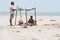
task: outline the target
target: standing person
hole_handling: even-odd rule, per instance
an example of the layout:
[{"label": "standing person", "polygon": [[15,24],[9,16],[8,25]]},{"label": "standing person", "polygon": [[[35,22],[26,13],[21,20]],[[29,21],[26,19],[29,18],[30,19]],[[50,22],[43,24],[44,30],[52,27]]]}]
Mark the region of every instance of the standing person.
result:
[{"label": "standing person", "polygon": [[14,6],[14,2],[11,2],[10,9],[10,26],[12,26],[12,20],[14,16],[14,10],[15,12]]}]

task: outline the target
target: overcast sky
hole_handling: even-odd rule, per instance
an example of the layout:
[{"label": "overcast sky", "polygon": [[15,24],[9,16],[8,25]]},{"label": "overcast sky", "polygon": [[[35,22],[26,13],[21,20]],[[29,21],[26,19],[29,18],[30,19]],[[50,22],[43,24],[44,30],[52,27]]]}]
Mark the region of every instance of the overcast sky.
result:
[{"label": "overcast sky", "polygon": [[40,12],[60,12],[60,0],[0,0],[0,11],[9,11],[10,2],[13,1],[15,2],[15,9],[17,5],[22,8],[31,8],[36,7],[37,11]]}]

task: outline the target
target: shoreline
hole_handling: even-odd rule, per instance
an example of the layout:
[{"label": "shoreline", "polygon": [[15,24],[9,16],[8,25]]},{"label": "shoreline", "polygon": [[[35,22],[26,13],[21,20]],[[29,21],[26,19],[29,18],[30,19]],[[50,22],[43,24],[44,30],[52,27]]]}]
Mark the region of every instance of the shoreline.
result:
[{"label": "shoreline", "polygon": [[[1,16],[11,16],[9,15],[0,15]],[[48,15],[39,15],[42,16],[50,16]],[[28,15],[26,16],[30,16],[32,15]],[[24,16],[26,15],[21,15],[23,16]],[[20,16],[20,15],[16,15],[19,16]],[[32,16],[34,16],[33,14]],[[37,14],[36,16],[38,16]],[[15,14],[14,15],[15,17]],[[51,14],[51,16],[52,16],[52,15]]]}]

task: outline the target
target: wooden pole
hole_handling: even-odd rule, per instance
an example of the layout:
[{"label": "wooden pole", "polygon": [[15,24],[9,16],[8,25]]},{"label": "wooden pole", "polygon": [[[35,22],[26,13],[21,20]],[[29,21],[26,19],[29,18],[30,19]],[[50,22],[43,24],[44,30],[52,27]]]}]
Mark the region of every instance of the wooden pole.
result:
[{"label": "wooden pole", "polygon": [[15,20],[15,24],[16,26],[17,15],[17,9],[16,9]]},{"label": "wooden pole", "polygon": [[35,15],[35,25],[37,25],[36,22],[37,24],[36,17],[36,8],[34,9]]},{"label": "wooden pole", "polygon": [[27,23],[27,10],[25,8],[26,19],[26,25]]},{"label": "wooden pole", "polygon": [[22,20],[22,19],[21,8],[20,11],[20,20]]},{"label": "wooden pole", "polygon": [[17,18],[17,14],[18,6],[17,7],[15,17],[15,26],[16,24]]}]

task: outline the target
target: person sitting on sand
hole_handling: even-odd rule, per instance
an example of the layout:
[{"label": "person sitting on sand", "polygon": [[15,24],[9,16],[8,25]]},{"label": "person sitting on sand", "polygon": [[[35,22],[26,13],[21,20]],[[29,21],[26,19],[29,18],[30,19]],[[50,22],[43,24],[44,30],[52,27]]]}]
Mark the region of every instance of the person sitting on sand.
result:
[{"label": "person sitting on sand", "polygon": [[12,20],[14,16],[14,10],[15,12],[14,6],[14,2],[11,2],[10,9],[10,26],[12,26]]},{"label": "person sitting on sand", "polygon": [[31,26],[35,24],[34,23],[33,16],[30,16],[30,20],[29,18],[28,22]]}]

